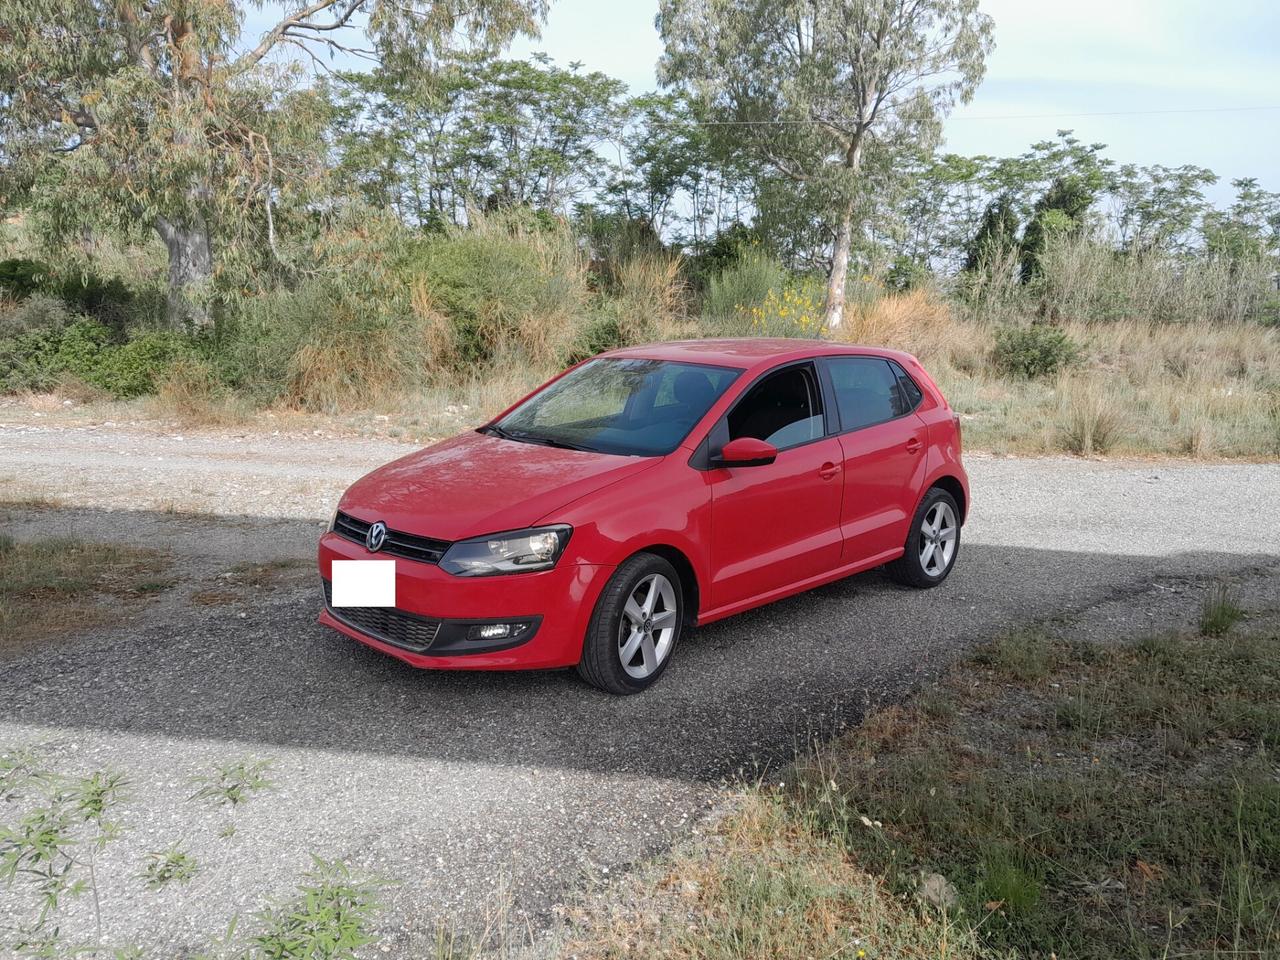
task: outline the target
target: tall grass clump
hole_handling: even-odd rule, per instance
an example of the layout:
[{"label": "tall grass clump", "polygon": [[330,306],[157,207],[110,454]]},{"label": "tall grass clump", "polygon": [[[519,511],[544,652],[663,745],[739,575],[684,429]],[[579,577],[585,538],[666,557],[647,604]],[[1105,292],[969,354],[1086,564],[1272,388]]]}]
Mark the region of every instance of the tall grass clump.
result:
[{"label": "tall grass clump", "polygon": [[1100,322],[1132,320],[1166,323],[1202,323],[1229,324],[1261,319],[1275,295],[1271,280],[1275,268],[1259,259],[1172,255],[1167,253],[1129,253],[1115,250],[1111,245],[1089,235],[1052,235],[1039,260],[1041,271],[1030,292],[1038,299],[1040,309],[1055,318]]},{"label": "tall grass clump", "polygon": [[747,311],[766,302],[770,291],[778,291],[787,287],[790,277],[788,271],[778,262],[759,250],[748,250],[736,261],[708,281],[701,305],[703,319],[718,328],[723,328],[728,332],[745,332],[751,326]]},{"label": "tall grass clump", "polygon": [[664,253],[639,253],[624,261],[617,270],[617,307],[621,342],[634,343],[678,335],[687,307],[687,286],[684,279],[682,258]]},{"label": "tall grass clump", "polygon": [[829,332],[831,337],[844,342],[906,350],[920,355],[936,349],[955,335],[950,308],[927,287],[917,287],[905,292],[891,293],[846,306],[842,327]]},{"label": "tall grass clump", "polygon": [[574,338],[587,319],[590,296],[587,261],[569,225],[515,210],[490,214],[473,212],[469,226],[451,228],[421,244],[405,268],[415,292],[412,306],[419,321],[427,326],[438,355],[451,357],[458,366],[484,366],[500,354],[522,357],[524,362],[549,368],[561,363],[571,351]]},{"label": "tall grass clump", "polygon": [[213,350],[226,381],[261,402],[278,402],[309,411],[326,412],[388,403],[419,386],[427,375],[431,358],[423,332],[401,297],[390,294],[379,302],[371,302],[332,280],[320,277],[291,290],[276,290],[241,302],[235,315],[218,334]]}]

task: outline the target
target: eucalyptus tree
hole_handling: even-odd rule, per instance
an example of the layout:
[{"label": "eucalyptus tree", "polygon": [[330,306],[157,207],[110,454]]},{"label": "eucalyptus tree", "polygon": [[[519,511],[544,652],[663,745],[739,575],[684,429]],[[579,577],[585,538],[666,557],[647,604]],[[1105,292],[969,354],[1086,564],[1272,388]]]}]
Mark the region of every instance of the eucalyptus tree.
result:
[{"label": "eucalyptus tree", "polygon": [[363,58],[421,72],[453,48],[493,50],[517,33],[535,34],[549,0],[286,0],[278,5],[260,0],[23,0],[0,5],[0,203],[30,202],[51,240],[74,233],[87,224],[158,233],[169,254],[170,323],[206,323],[209,315],[201,292],[221,268],[237,257],[249,258],[275,244],[279,208],[289,199],[306,200],[307,188],[323,174],[317,151],[321,101],[303,88],[304,64]]},{"label": "eucalyptus tree", "polygon": [[658,25],[666,46],[659,70],[664,82],[695,90],[711,106],[720,144],[727,150],[744,151],[765,169],[823,200],[831,247],[826,312],[827,326],[838,327],[843,316],[846,277],[859,209],[870,206],[861,172],[868,147],[917,150],[938,137],[941,117],[958,101],[968,101],[984,73],[986,56],[993,46],[992,19],[978,10],[978,0],[661,0]]}]

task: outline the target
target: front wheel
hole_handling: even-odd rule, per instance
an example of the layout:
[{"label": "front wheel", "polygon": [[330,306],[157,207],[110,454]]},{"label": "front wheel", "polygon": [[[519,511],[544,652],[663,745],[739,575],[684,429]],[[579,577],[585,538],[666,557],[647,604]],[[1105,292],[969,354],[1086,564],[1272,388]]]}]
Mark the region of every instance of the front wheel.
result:
[{"label": "front wheel", "polygon": [[934,587],[943,582],[952,570],[958,556],[960,541],[959,509],[952,495],[938,487],[933,487],[924,497],[912,521],[902,557],[890,563],[887,568],[891,577],[899,583],[921,589]]},{"label": "front wheel", "polygon": [[669,663],[680,636],[683,622],[683,599],[679,576],[669,562],[655,554],[641,553],[628,559],[614,572],[597,603],[586,635],[578,672],[586,682],[610,693],[621,695],[637,693],[655,683]]}]

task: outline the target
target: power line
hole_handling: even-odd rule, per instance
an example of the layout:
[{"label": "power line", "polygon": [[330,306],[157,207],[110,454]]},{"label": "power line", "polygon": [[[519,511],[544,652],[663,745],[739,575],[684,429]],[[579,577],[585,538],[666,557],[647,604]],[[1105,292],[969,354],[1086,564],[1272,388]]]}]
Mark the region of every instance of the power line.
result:
[{"label": "power line", "polygon": [[[1143,110],[1131,110],[1067,113],[990,115],[968,116],[952,116],[947,119],[963,122],[974,121],[1024,120],[1035,119],[1063,119],[1120,116],[1136,116],[1270,111],[1280,110],[1280,105],[1266,106],[1245,106]],[[701,121],[702,126],[809,126],[827,123],[850,123],[855,121],[841,118],[831,118],[826,120],[812,119],[741,120]]]}]

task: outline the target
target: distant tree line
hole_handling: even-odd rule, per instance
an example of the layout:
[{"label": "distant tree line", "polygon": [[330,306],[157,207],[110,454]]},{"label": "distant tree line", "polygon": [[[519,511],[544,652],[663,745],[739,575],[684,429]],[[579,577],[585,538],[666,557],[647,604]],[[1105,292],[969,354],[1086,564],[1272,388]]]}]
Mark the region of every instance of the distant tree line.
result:
[{"label": "distant tree line", "polygon": [[[323,0],[286,9],[263,36],[246,36],[241,2],[194,6],[184,0],[30,0],[0,8],[0,209],[26,211],[49,245],[69,244],[91,231],[161,238],[169,256],[169,318],[176,325],[208,323],[208,302],[220,285],[282,282],[310,268],[315,237],[355,206],[367,204],[425,232],[466,223],[471,211],[518,206],[577,223],[600,256],[642,243],[704,256],[738,243],[760,243],[790,268],[827,276],[827,324],[838,325],[848,270],[906,278],[924,271],[947,274],[1001,271],[1017,282],[1034,279],[1048,238],[1062,234],[1104,237],[1118,255],[1275,261],[1280,254],[1280,197],[1250,178],[1233,181],[1235,201],[1220,210],[1205,198],[1217,176],[1205,168],[1121,165],[1065,129],[1016,157],[962,156],[938,151],[941,123],[952,106],[973,96],[992,45],[992,23],[971,0],[662,0],[657,23],[665,44],[659,92],[630,96],[621,80],[540,57],[518,62],[498,56],[511,36],[536,33],[547,7],[544,0]],[[325,61],[334,52],[369,68],[331,72]]]}]

